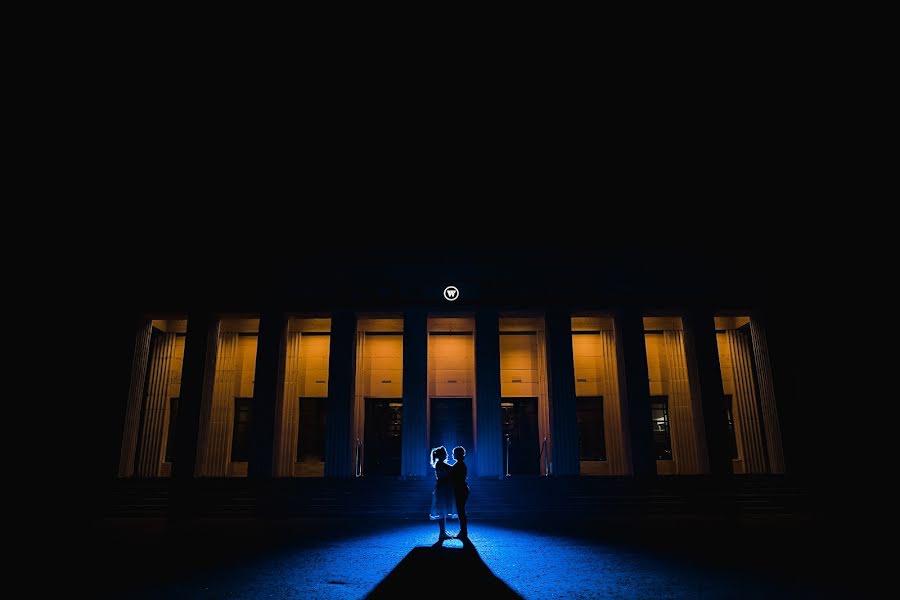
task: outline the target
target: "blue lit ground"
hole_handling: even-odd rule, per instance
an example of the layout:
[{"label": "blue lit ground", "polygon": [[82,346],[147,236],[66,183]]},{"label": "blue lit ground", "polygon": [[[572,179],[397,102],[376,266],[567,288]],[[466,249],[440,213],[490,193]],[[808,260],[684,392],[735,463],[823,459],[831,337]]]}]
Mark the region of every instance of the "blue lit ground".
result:
[{"label": "blue lit ground", "polygon": [[106,522],[102,533],[107,554],[94,561],[96,571],[89,574],[101,592],[116,597],[189,598],[362,598],[374,591],[384,596],[459,597],[472,600],[477,597],[576,598],[789,598],[843,596],[838,575],[812,531],[743,528],[734,532],[700,524],[616,526],[571,523],[522,528],[511,522],[470,523],[474,553],[453,539],[438,549],[432,548],[438,528],[430,522],[325,521],[314,522],[193,522],[176,529],[164,522]]}]

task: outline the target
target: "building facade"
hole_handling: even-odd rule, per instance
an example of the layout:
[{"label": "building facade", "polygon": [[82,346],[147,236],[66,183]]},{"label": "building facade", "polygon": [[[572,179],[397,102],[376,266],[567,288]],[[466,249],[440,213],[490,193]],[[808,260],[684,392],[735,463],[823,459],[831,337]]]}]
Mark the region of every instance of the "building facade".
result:
[{"label": "building facade", "polygon": [[448,281],[410,300],[371,303],[377,307],[363,310],[342,301],[330,310],[291,310],[285,305],[252,312],[191,311],[141,314],[135,328],[132,366],[122,422],[117,476],[124,478],[176,478],[427,477],[432,446],[466,446],[470,474],[478,478],[529,475],[604,477],[770,474],[785,473],[779,413],[763,314],[755,309],[721,310],[694,301],[668,310],[644,308],[648,303],[593,304],[582,300],[576,308],[551,302],[526,306],[492,301],[474,285]]}]

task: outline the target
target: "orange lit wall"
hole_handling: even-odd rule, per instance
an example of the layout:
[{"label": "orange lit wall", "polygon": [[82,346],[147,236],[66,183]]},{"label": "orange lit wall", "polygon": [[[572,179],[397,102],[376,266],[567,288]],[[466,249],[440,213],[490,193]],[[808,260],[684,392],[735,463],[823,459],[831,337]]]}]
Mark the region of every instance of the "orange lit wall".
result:
[{"label": "orange lit wall", "polygon": [[657,460],[657,474],[701,474],[708,472],[708,461],[703,434],[702,410],[699,405],[699,394],[695,388],[697,383],[689,378],[689,369],[683,327],[681,317],[644,317],[644,329],[652,331],[645,334],[650,396],[664,395],[668,397],[669,423],[673,460]]},{"label": "orange lit wall", "polygon": [[365,436],[365,398],[392,398],[402,402],[403,388],[403,318],[368,317],[358,319],[357,342],[357,365],[355,385],[354,418],[352,440],[359,440],[359,460],[361,464],[364,460]]},{"label": "orange lit wall", "polygon": [[541,454],[540,472],[544,472],[547,465],[546,461],[551,450],[549,419],[549,395],[547,389],[546,350],[544,321],[543,317],[527,316],[502,316],[499,321],[500,368],[501,398],[532,397],[538,398],[538,446],[542,445],[545,438],[549,441],[546,453]]},{"label": "orange lit wall", "polygon": [[276,419],[276,452],[275,471],[276,477],[324,476],[324,463],[306,464],[297,462],[297,441],[300,424],[299,398],[327,398],[330,349],[330,318],[290,318],[288,324],[285,353],[285,379],[282,403]]},{"label": "orange lit wall", "polygon": [[[428,321],[429,338],[428,343],[428,397],[458,397],[473,398],[473,437],[477,441],[477,432],[475,426],[475,413],[478,409],[475,388],[474,319],[465,317],[454,318],[448,317],[430,317]],[[430,424],[430,400],[426,414]],[[429,436],[428,443],[430,448],[430,434],[425,434]]]},{"label": "orange lit wall", "polygon": [[211,398],[204,398],[204,404],[201,408],[201,423],[198,464],[198,475],[206,477],[245,477],[247,473],[247,462],[231,462],[231,446],[234,423],[235,397],[253,398],[259,319],[232,318],[220,320],[214,383]]},{"label": "orange lit wall", "polygon": [[571,319],[576,396],[591,397],[599,396],[603,398],[603,419],[607,461],[581,461],[580,469],[581,475],[626,475],[631,473],[630,456],[626,443],[627,437],[623,416],[623,400],[620,393],[614,323],[612,318],[600,316],[578,316]]}]

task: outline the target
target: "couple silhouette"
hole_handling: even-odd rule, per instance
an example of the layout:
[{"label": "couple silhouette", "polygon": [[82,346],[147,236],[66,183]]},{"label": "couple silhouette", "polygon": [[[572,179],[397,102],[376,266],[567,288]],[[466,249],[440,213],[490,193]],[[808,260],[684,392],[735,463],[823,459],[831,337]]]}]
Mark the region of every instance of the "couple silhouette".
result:
[{"label": "couple silhouette", "polygon": [[458,446],[453,449],[454,464],[450,465],[447,461],[448,455],[446,447],[440,446],[431,450],[431,464],[435,471],[436,481],[431,503],[430,519],[438,521],[439,529],[439,535],[438,544],[453,537],[446,533],[446,518],[459,518],[460,524],[460,530],[456,538],[467,541],[467,520],[465,507],[470,491],[466,481],[467,477],[467,468],[464,461],[466,452],[465,448]]}]

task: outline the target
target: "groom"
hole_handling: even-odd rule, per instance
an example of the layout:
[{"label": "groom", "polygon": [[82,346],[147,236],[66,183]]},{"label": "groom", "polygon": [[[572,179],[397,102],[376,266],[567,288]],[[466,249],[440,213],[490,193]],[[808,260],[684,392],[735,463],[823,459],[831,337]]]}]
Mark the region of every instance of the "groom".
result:
[{"label": "groom", "polygon": [[453,455],[455,462],[451,467],[451,480],[455,496],[458,515],[460,522],[460,531],[457,537],[467,539],[467,519],[465,507],[470,491],[466,481],[467,475],[467,468],[464,461],[466,452],[465,448],[458,446],[453,449]]}]

